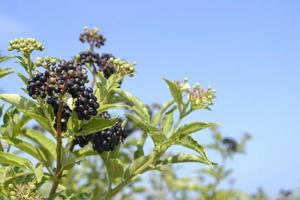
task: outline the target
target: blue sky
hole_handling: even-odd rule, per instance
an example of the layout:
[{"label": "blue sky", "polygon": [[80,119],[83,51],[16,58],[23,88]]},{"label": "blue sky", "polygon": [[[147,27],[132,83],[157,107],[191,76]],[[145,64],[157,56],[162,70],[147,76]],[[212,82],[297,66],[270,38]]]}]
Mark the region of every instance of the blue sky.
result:
[{"label": "blue sky", "polygon": [[[166,101],[170,96],[161,78],[178,79],[188,76],[191,82],[199,81],[203,86],[211,85],[216,88],[218,97],[212,112],[203,111],[192,116],[191,120],[206,120],[220,123],[224,134],[239,138],[245,130],[254,136],[247,148],[248,156],[238,156],[231,164],[234,169],[238,187],[249,192],[255,191],[258,186],[262,186],[272,194],[280,188],[295,188],[300,186],[300,175],[298,171],[300,164],[298,153],[300,153],[299,101],[300,95],[300,24],[300,1],[253,0],[249,1],[218,0],[170,1],[139,1],[135,0],[123,1],[26,1],[16,0],[14,1],[2,1],[0,5],[0,49],[6,54],[8,40],[17,37],[36,37],[45,44],[46,51],[35,55],[68,58],[87,47],[78,42],[78,35],[84,25],[98,27],[108,40],[101,52],[112,52],[117,56],[138,62],[138,74],[127,81],[124,87],[149,103]],[[0,87],[10,92],[20,92],[18,88],[22,83],[12,76],[0,81]],[[198,133],[197,138],[204,143],[207,138]]]}]

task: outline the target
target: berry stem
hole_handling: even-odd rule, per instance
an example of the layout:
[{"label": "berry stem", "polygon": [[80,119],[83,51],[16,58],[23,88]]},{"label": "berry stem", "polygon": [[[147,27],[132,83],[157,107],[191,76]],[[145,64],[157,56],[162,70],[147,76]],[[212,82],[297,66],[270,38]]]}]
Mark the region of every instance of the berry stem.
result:
[{"label": "berry stem", "polygon": [[56,150],[57,156],[57,160],[56,165],[57,163],[56,170],[55,179],[53,183],[53,185],[50,192],[49,197],[55,194],[56,191],[58,186],[61,179],[63,170],[61,169],[62,167],[62,162],[61,157],[62,151],[61,153],[62,147],[62,139],[61,124],[61,120],[63,108],[63,102],[62,97],[61,95],[60,100],[59,107],[57,115],[57,123],[56,121],[57,126],[56,137],[57,143]]}]

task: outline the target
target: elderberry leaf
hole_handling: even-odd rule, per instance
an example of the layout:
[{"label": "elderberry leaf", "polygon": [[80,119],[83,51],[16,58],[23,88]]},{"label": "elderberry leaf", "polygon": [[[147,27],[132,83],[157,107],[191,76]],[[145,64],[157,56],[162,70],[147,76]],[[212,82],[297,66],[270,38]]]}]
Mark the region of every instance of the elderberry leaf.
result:
[{"label": "elderberry leaf", "polygon": [[204,158],[200,156],[193,155],[189,154],[181,153],[180,154],[172,156],[169,157],[164,160],[156,162],[155,165],[156,167],[160,167],[164,165],[167,165],[179,163],[192,162],[196,162],[204,164],[210,164],[210,162],[206,162],[208,161]]},{"label": "elderberry leaf", "polygon": [[171,81],[170,81],[166,79],[164,79],[167,84],[172,95],[174,100],[175,100],[178,106],[180,113],[182,113],[184,108],[184,104],[181,90],[178,88],[176,84]]},{"label": "elderberry leaf", "polygon": [[38,183],[40,183],[41,182],[44,175],[43,170],[43,164],[42,163],[38,163],[35,168],[34,170],[37,182]]},{"label": "elderberry leaf", "polygon": [[4,78],[3,77],[8,75],[15,72],[14,71],[14,70],[10,68],[6,68],[0,67],[0,78]]},{"label": "elderberry leaf", "polygon": [[171,130],[173,125],[174,117],[174,110],[175,112],[176,107],[174,107],[175,109],[172,109],[164,115],[164,118],[163,116],[161,127],[164,134],[165,135],[167,135]]},{"label": "elderberry leaf", "polygon": [[89,134],[97,132],[111,127],[118,121],[118,117],[116,117],[112,119],[96,118],[94,118],[91,120],[86,124],[82,127],[81,131],[80,131],[76,134],[77,136],[84,135],[89,135]]},{"label": "elderberry leaf", "polygon": [[116,182],[121,181],[119,180],[123,177],[124,173],[124,164],[118,159],[109,159],[109,163],[107,167],[108,174],[111,181],[115,183]]},{"label": "elderberry leaf", "polygon": [[25,98],[25,97],[15,94],[0,94],[0,99],[1,99],[13,105],[21,112],[35,120],[46,130],[50,132],[54,135],[55,134],[55,130],[52,125],[52,122],[49,122],[44,116],[41,112],[39,107],[38,107],[34,101]]},{"label": "elderberry leaf", "polygon": [[135,112],[145,121],[149,122],[150,120],[150,116],[149,111],[145,104],[139,99],[130,93],[117,88],[115,88],[114,91],[115,92],[121,96],[124,100],[124,102],[133,104],[132,105],[131,107],[130,105],[130,109]]},{"label": "elderberry leaf", "polygon": [[202,145],[201,145],[190,136],[185,136],[183,137],[178,139],[175,143],[175,144],[183,146],[193,150],[197,152],[202,158],[206,160],[207,163],[211,163],[208,158],[206,154]]},{"label": "elderberry leaf", "polygon": [[210,127],[216,126],[216,124],[215,123],[203,122],[191,122],[193,123],[189,123],[182,126],[176,131],[172,135],[170,139],[173,140],[175,140],[182,137],[196,132]]},{"label": "elderberry leaf", "polygon": [[154,116],[152,122],[153,125],[156,126],[159,124],[162,119],[164,112],[166,112],[169,108],[170,106],[174,104],[175,101],[173,100],[170,101],[164,104]]},{"label": "elderberry leaf", "polygon": [[33,170],[33,167],[31,161],[27,159],[16,155],[12,153],[2,152],[0,152],[0,163],[2,164],[6,164],[14,166],[19,166],[17,167],[25,168]]},{"label": "elderberry leaf", "polygon": [[45,154],[38,148],[34,146],[34,145],[27,142],[23,140],[17,138],[13,138],[9,137],[11,138],[6,138],[2,139],[5,143],[11,145],[24,152],[30,155],[41,162],[47,165],[49,165],[51,164],[51,160],[49,160]]},{"label": "elderberry leaf", "polygon": [[167,138],[162,134],[158,128],[154,127],[150,124],[147,122],[143,120],[138,116],[133,114],[127,113],[129,114],[126,114],[127,119],[131,121],[142,130],[146,133],[149,134],[155,144],[158,144],[166,140]]},{"label": "elderberry leaf", "polygon": [[23,134],[23,136],[27,138],[36,143],[41,151],[46,155],[49,160],[56,160],[56,143],[52,140],[48,138],[45,134],[39,131],[32,129],[27,129]]}]

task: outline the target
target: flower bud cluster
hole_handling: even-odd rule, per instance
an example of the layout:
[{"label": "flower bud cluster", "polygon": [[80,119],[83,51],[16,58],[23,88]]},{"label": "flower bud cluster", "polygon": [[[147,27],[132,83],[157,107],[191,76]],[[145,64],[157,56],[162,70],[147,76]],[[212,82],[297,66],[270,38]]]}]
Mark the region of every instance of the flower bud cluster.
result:
[{"label": "flower bud cluster", "polygon": [[98,28],[95,27],[91,29],[87,28],[89,27],[84,27],[84,33],[80,34],[80,36],[79,40],[83,43],[87,42],[88,43],[93,47],[95,46],[95,47],[99,48],[104,45],[104,44],[106,40],[102,34],[99,34],[99,32]]},{"label": "flower bud cluster", "polygon": [[131,63],[123,60],[119,58],[115,58],[111,57],[107,62],[112,65],[113,65],[116,70],[116,72],[121,74],[122,75],[126,75],[130,76],[130,77],[134,75],[135,71],[135,63]]},{"label": "flower bud cluster", "polygon": [[19,52],[20,52],[25,56],[27,56],[31,54],[34,50],[38,50],[40,51],[44,50],[44,47],[42,43],[33,38],[17,38],[19,39],[15,39],[9,42],[9,47],[8,49],[9,51],[16,50]]},{"label": "flower bud cluster", "polygon": [[38,195],[37,189],[34,183],[29,182],[29,183],[20,184],[12,185],[14,184],[9,184],[8,187],[10,191],[9,193],[10,197],[10,200],[42,200],[46,199],[44,198],[39,194]]},{"label": "flower bud cluster", "polygon": [[185,78],[185,79],[183,82],[175,81],[175,83],[179,89],[183,92],[187,94],[188,99],[192,106],[193,107],[207,107],[213,105],[213,102],[216,97],[216,92],[213,88],[209,87],[206,91],[205,89],[201,87],[199,83],[195,84],[192,88],[190,85],[187,78]]}]

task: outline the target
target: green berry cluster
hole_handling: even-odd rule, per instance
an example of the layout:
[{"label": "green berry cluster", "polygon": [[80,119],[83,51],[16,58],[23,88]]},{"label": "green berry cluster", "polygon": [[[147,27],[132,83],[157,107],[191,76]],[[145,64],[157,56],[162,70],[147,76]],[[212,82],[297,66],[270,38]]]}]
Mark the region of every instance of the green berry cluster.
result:
[{"label": "green berry cluster", "polygon": [[9,43],[9,47],[8,49],[9,51],[16,50],[19,52],[20,52],[25,56],[27,56],[31,54],[34,50],[38,50],[40,51],[44,50],[44,47],[42,43],[33,38],[16,38],[18,39],[11,40]]},{"label": "green berry cluster", "polygon": [[112,65],[113,65],[116,70],[116,72],[121,74],[122,75],[127,75],[131,77],[134,75],[135,71],[135,63],[131,63],[123,60],[119,58],[117,58],[111,57],[107,62]]}]

